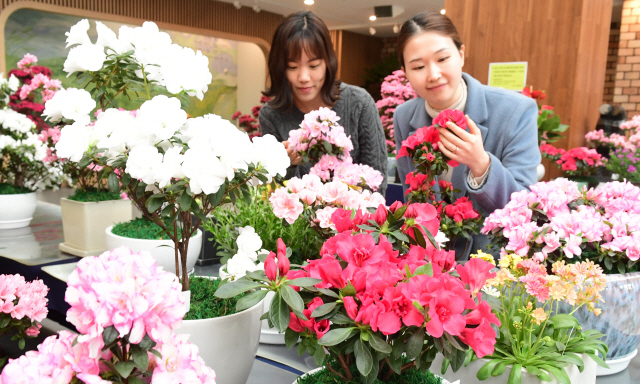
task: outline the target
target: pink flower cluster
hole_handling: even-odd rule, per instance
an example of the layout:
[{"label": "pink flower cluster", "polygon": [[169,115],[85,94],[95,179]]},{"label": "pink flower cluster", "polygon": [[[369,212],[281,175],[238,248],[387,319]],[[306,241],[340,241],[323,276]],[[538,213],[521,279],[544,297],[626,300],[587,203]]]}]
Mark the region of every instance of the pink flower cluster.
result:
[{"label": "pink flower cluster", "polygon": [[603,130],[594,130],[585,134],[585,138],[590,146],[608,145],[614,148],[629,149],[627,150],[635,151],[640,143],[640,132],[633,134],[628,138],[625,136],[613,133],[609,136],[605,135]]},{"label": "pink flower cluster", "polygon": [[81,334],[79,341],[91,341],[91,357],[97,357],[97,353],[103,346],[102,334],[105,328],[113,325],[119,333],[119,338],[129,334],[129,341],[134,344],[139,343],[146,334],[156,342],[162,342],[172,335],[172,330],[180,325],[185,312],[184,300],[176,276],[157,267],[155,259],[147,252],[134,253],[127,248],[122,247],[95,257],[83,258],[69,277],[65,300],[72,306],[67,313],[67,321],[73,324]]},{"label": "pink flower cluster", "polygon": [[632,117],[632,119],[625,122],[620,125],[620,129],[627,130],[632,129],[636,129],[640,127],[640,115],[636,115]]},{"label": "pink flower cluster", "polygon": [[[150,383],[202,383],[215,384],[215,374],[198,355],[198,347],[186,342],[188,335],[176,335],[172,330],[179,326],[185,313],[185,306],[180,284],[174,274],[157,267],[155,259],[147,252],[134,253],[129,249],[122,247],[95,257],[83,258],[69,277],[65,299],[71,306],[66,319],[76,327],[80,336],[64,331],[48,338],[38,347],[38,351],[32,351],[18,359],[10,361],[0,376],[0,384],[24,383],[25,374],[30,375],[28,382],[33,383],[37,382],[63,384],[74,382],[76,378],[88,384],[106,384],[111,382],[102,378],[108,376],[113,363],[113,356],[109,350],[101,351],[104,346],[103,335],[105,328],[113,326],[121,339],[126,336],[130,344],[139,344],[147,334],[156,343],[155,350],[161,353],[161,358],[148,351],[149,365],[146,369],[152,373]],[[104,360],[112,365],[100,363]]]},{"label": "pink flower cluster", "polygon": [[340,119],[334,111],[328,108],[322,107],[318,110],[307,113],[300,125],[299,129],[290,131],[289,136],[289,145],[293,147],[296,152],[309,155],[311,161],[318,161],[321,156],[316,153],[327,153],[324,142],[326,142],[333,146],[337,147],[338,152],[334,154],[340,161],[346,158],[353,149],[353,145],[349,137],[347,137],[342,126],[336,122]]},{"label": "pink flower cluster", "polygon": [[[23,276],[18,274],[12,275],[3,275],[0,275],[0,318],[3,318],[2,314],[7,314],[13,319],[19,320],[26,319],[31,323],[26,330],[26,336],[36,336],[39,332],[39,325],[35,322],[40,322],[47,316],[48,312],[47,306],[48,300],[46,297],[49,289],[41,280],[35,280],[31,282],[26,282]],[[0,331],[5,330],[0,327]]]},{"label": "pink flower cluster", "polygon": [[380,172],[369,166],[364,164],[354,164],[350,156],[343,161],[338,160],[335,156],[326,154],[321,157],[320,161],[311,168],[309,174],[316,175],[324,182],[332,181],[342,181],[350,185],[357,186],[363,188],[368,188],[374,191],[378,190],[383,181],[383,176]]},{"label": "pink flower cluster", "polygon": [[565,257],[570,258],[581,255],[586,247],[607,249],[625,255],[631,262],[640,259],[640,189],[629,183],[612,182],[599,189],[580,192],[574,182],[560,178],[550,182],[542,182],[531,186],[531,191],[521,191],[513,193],[510,202],[502,209],[496,210],[485,220],[482,234],[493,234],[504,246],[501,251],[501,255],[514,254],[523,257],[529,257],[541,262],[554,254],[554,260]]},{"label": "pink flower cluster", "polygon": [[55,149],[55,144],[59,141],[61,133],[59,127],[49,128],[45,127],[40,133],[38,137],[42,142],[47,143],[47,154],[43,161],[46,164],[51,164],[59,159],[57,156]]},{"label": "pink flower cluster", "polygon": [[52,79],[45,75],[41,73],[35,75],[29,84],[24,84],[19,90],[19,96],[21,100],[26,100],[32,92],[42,87],[41,93],[42,99],[42,103],[45,103],[53,97],[57,91],[61,89],[62,85],[60,80],[56,79]]},{"label": "pink flower cluster", "polygon": [[397,70],[385,78],[381,86],[381,99],[375,103],[380,113],[382,123],[386,138],[387,148],[387,152],[395,154],[396,152],[393,121],[393,116],[397,107],[407,101],[417,97],[417,95],[406,78],[405,73],[401,70]]},{"label": "pink flower cluster", "polygon": [[367,190],[358,190],[351,188],[342,181],[333,181],[325,183],[318,176],[310,174],[299,178],[293,178],[289,180],[285,188],[279,188],[271,194],[269,199],[273,210],[276,217],[285,219],[291,224],[296,221],[306,208],[315,217],[315,221],[322,228],[336,228],[331,221],[331,216],[336,209],[341,208],[366,211],[367,207],[377,207],[385,202],[384,196],[376,192],[371,193]]},{"label": "pink flower cluster", "polygon": [[[412,273],[420,266],[432,261],[428,258],[436,253],[414,245],[406,255],[400,255],[382,234],[377,244],[370,234],[345,231],[328,240],[321,250],[322,259],[312,260],[303,268],[308,276],[323,280],[315,287],[326,289],[343,289],[350,283],[355,289],[355,295],[342,297],[347,315],[358,324],[367,325],[375,332],[380,332],[384,335],[394,335],[404,326],[425,327],[428,334],[436,338],[443,337],[445,333],[458,337],[472,348],[481,357],[493,352],[496,336],[490,324],[500,324],[487,303],[479,300],[475,301],[476,294],[484,285],[486,280],[495,276],[490,271],[493,265],[477,258],[455,268],[461,278],[454,277],[434,264],[433,276],[425,275],[407,276],[408,270]],[[290,322],[290,326],[295,332],[300,332],[298,325],[304,320]],[[315,332],[319,339],[326,330],[321,326]],[[311,304],[322,305],[321,300]]]},{"label": "pink flower cluster", "polygon": [[26,70],[38,61],[37,57],[34,55],[28,53],[27,52],[22,59],[18,61],[17,66],[18,68],[22,70]]}]

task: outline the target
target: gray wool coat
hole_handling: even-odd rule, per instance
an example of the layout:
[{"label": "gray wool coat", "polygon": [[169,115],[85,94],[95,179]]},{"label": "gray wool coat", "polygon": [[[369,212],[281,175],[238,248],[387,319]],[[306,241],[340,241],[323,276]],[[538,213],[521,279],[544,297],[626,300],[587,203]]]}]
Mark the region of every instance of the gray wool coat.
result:
[{"label": "gray wool coat", "polygon": [[[474,190],[466,182],[470,169],[462,164],[455,168],[452,174],[453,188],[462,191],[457,197],[468,195],[475,206],[485,217],[497,209],[503,208],[508,202],[512,193],[526,189],[537,181],[536,167],[541,160],[537,136],[537,123],[538,109],[534,100],[515,92],[484,85],[464,72],[463,77],[468,87],[468,93],[465,112],[476,124],[481,131],[484,147],[491,159],[490,170],[485,183],[481,188]],[[396,147],[400,149],[402,141],[406,139],[418,129],[432,124],[432,119],[426,112],[424,99],[419,97],[404,103],[397,108],[394,115],[394,124]],[[484,248],[488,243],[487,236],[475,235],[463,255],[465,244],[464,239],[455,246],[458,258],[468,258],[468,254]],[[406,192],[407,186],[404,182],[406,174],[415,170],[410,158],[404,157],[397,160],[398,171]]]}]

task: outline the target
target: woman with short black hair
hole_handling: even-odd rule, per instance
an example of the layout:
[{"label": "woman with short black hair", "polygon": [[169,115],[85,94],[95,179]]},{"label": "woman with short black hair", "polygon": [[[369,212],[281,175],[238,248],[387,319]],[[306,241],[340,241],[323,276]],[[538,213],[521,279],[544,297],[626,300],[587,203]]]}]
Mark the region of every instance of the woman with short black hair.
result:
[{"label": "woman with short black hair", "polygon": [[[344,127],[346,135],[350,137],[354,147],[351,153],[354,163],[366,164],[381,172],[385,178],[378,191],[384,195],[386,188],[387,156],[385,138],[379,114],[372,97],[363,88],[343,83],[336,79],[338,64],[328,30],[323,21],[311,12],[303,11],[288,16],[277,29],[274,35],[268,61],[270,87],[262,94],[273,98],[260,110],[259,121],[262,134],[272,134],[287,147],[290,130],[298,129],[306,113],[325,107],[332,109],[340,118],[339,123]],[[312,164],[300,165],[300,157],[288,148],[292,163],[286,178],[307,174]]]}]

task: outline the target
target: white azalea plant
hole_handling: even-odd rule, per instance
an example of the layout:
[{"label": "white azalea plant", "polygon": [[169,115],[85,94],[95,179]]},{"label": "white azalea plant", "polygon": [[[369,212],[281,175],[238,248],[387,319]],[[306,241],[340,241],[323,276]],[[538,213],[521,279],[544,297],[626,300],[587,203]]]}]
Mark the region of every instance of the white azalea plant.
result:
[{"label": "white azalea plant", "polygon": [[57,188],[64,179],[61,163],[52,159],[56,157],[51,155],[53,149],[49,144],[39,133],[35,123],[24,114],[15,111],[8,106],[10,95],[16,92],[20,84],[17,78],[13,75],[7,80],[0,75],[0,185],[2,192],[10,194],[31,192],[48,188]]},{"label": "white azalea plant", "polygon": [[[75,73],[88,90],[69,88],[59,92],[46,104],[44,113],[51,121],[67,123],[56,146],[59,156],[78,163],[81,168],[93,164],[102,166],[111,190],[125,192],[146,218],[156,223],[174,241],[176,258],[176,275],[182,266],[182,290],[189,290],[186,262],[189,240],[203,219],[217,206],[225,201],[235,202],[237,198],[249,198],[249,185],[270,182],[275,175],[284,175],[290,162],[284,146],[271,135],[251,139],[230,122],[212,114],[189,119],[182,107],[188,96],[202,97],[212,79],[206,55],[171,43],[170,37],[151,22],[145,22],[142,27],[133,28],[122,26],[118,35],[97,21],[98,40],[94,45],[87,36],[88,21],[82,20],[67,33],[67,46],[76,45],[70,51],[63,68],[70,74]],[[120,94],[143,101],[137,111],[126,111],[117,105]],[[98,106],[104,111],[92,122],[91,113]]]},{"label": "white azalea plant", "polygon": [[219,274],[220,278],[232,280],[237,280],[245,276],[247,273],[257,271],[264,271],[264,260],[270,251],[262,249],[262,240],[253,227],[248,226],[237,228],[239,234],[236,240],[238,249],[237,253],[227,260],[227,262],[221,269]]}]

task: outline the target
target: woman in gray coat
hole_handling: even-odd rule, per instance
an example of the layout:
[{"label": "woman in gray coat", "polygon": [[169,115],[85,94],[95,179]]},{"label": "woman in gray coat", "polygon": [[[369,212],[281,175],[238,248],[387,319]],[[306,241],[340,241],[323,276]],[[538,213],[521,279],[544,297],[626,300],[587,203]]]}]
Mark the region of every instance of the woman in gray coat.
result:
[{"label": "woman in gray coat", "polygon": [[[384,196],[386,188],[387,158],[385,137],[378,111],[372,97],[362,88],[346,84],[336,80],[337,60],[330,38],[329,32],[323,21],[311,12],[303,11],[288,16],[277,29],[274,35],[268,61],[269,73],[271,86],[264,92],[265,96],[274,97],[260,110],[259,119],[262,134],[271,134],[288,147],[289,132],[294,129],[298,129],[306,113],[325,107],[331,108],[340,118],[338,123],[343,126],[353,145],[351,153],[354,163],[365,164],[381,172],[384,177],[378,191]],[[300,165],[299,156],[287,147],[292,164],[287,173],[287,178],[304,175],[309,172],[311,164]]]},{"label": "woman in gray coat", "polygon": [[[461,164],[457,168],[451,168],[439,177],[453,183],[454,188],[462,191],[457,197],[469,196],[475,207],[485,216],[505,206],[514,192],[529,188],[536,180],[536,168],[541,159],[537,141],[537,120],[538,110],[534,100],[512,91],[486,86],[462,71],[465,50],[455,27],[448,17],[434,12],[424,12],[414,16],[402,25],[398,40],[398,51],[400,62],[407,78],[419,97],[399,106],[394,113],[394,125],[396,144],[399,151],[402,142],[419,128],[431,125],[434,117],[443,109],[456,109],[466,113],[468,132],[449,121],[446,128],[440,128],[441,152]],[[486,236],[478,235],[467,245],[463,238],[455,247],[457,256],[467,258],[469,253],[485,247],[488,243]],[[407,174],[415,170],[410,158],[404,157],[397,160],[400,178],[404,181]]]}]

